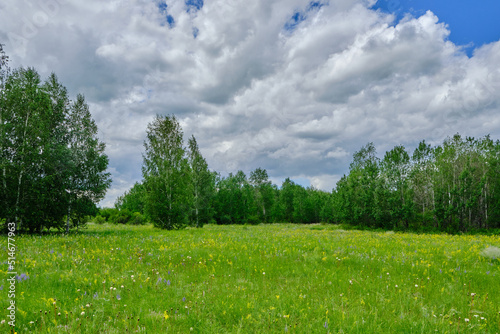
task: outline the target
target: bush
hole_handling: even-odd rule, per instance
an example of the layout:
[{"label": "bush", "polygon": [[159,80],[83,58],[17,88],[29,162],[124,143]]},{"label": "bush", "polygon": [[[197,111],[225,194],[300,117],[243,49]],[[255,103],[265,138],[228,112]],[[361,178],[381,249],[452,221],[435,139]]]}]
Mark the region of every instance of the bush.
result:
[{"label": "bush", "polygon": [[102,225],[102,224],[106,223],[106,219],[103,217],[99,215],[98,214],[95,218],[94,216],[93,222],[96,224]]},{"label": "bush", "polygon": [[141,213],[137,212],[135,212],[132,214],[132,218],[129,222],[130,224],[135,225],[143,225],[147,222],[146,221],[144,217]]},{"label": "bush", "polygon": [[115,214],[114,214],[109,218],[109,222],[113,223],[114,224],[125,224],[129,223],[132,220],[133,216],[131,212],[126,209],[122,210],[116,210]]},{"label": "bush", "polygon": [[99,210],[99,215],[103,217],[107,222],[111,222],[111,217],[115,215],[118,211],[117,209],[113,208],[103,208]]}]

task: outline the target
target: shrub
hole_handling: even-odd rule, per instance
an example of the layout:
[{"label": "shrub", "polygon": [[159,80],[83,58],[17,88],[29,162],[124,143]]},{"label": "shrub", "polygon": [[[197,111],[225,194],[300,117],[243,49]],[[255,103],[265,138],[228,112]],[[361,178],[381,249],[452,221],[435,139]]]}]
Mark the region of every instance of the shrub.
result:
[{"label": "shrub", "polygon": [[144,217],[141,213],[137,212],[135,212],[132,214],[132,218],[129,222],[130,224],[135,225],[143,225],[147,222],[146,221]]},{"label": "shrub", "polygon": [[102,224],[106,223],[106,219],[103,217],[99,215],[98,214],[95,218],[94,216],[93,222],[96,224],[102,225]]}]

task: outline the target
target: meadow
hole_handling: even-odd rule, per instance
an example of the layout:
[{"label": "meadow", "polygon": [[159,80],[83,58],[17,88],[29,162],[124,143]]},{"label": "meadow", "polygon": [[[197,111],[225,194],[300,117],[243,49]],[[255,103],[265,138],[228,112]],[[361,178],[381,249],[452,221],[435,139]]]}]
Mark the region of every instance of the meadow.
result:
[{"label": "meadow", "polygon": [[[335,333],[500,333],[500,261],[494,257],[499,256],[500,240],[498,236],[423,234],[343,230],[333,225],[299,225],[285,224],[246,226],[224,226],[208,225],[200,229],[191,228],[174,231],[157,230],[150,226],[89,225],[87,229],[71,235],[21,236],[17,238],[18,278],[16,285],[16,333]],[[7,284],[4,280],[0,294],[0,307],[7,313]],[[0,324],[0,332],[9,333],[7,322]],[[1,276],[6,277],[7,269],[4,264]]]}]

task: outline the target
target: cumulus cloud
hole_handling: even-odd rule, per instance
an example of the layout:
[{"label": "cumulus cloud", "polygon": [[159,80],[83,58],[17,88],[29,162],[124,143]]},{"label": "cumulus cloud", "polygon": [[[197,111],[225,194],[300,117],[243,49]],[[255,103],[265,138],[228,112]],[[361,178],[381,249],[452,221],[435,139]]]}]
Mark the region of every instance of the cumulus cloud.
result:
[{"label": "cumulus cloud", "polygon": [[500,42],[494,42],[475,50],[473,57],[467,57],[462,48],[448,40],[449,28],[430,11],[418,17],[407,16],[399,22],[391,15],[372,9],[375,1],[347,0],[324,1],[290,0],[222,1],[140,0],[90,1],[62,0],[23,1],[7,0],[1,3],[0,40],[11,57],[13,66],[35,66],[44,76],[54,71],[73,96],[80,92],[85,94],[107,147],[114,182],[103,205],[112,205],[115,198],[141,178],[142,145],[147,125],[156,114],[175,114],[181,122],[186,137],[195,136],[211,168],[226,174],[241,169],[248,173],[258,167],[266,168],[273,181],[279,182],[288,176],[329,192],[342,174],[346,173],[352,153],[368,142],[373,141],[381,154],[400,143],[411,149],[422,139],[437,143],[457,132],[472,136],[480,136],[490,133],[496,139],[500,134],[499,103],[500,73],[497,66],[500,60]]}]

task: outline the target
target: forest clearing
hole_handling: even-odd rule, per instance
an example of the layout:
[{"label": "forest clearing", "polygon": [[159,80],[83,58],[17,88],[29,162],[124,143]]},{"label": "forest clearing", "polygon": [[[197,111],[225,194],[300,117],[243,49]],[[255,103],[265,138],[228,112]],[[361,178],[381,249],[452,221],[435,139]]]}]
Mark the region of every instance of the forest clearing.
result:
[{"label": "forest clearing", "polygon": [[[279,333],[428,333],[436,331],[440,333],[495,333],[500,331],[500,297],[498,293],[500,242],[498,236],[423,234],[343,230],[337,225],[300,225],[292,224],[205,226],[201,229],[191,228],[169,231],[156,229],[151,226],[98,225],[90,223],[85,230],[70,235],[18,236],[17,297],[17,333],[187,333]],[[1,307],[6,309],[8,301],[2,296]],[[3,333],[9,326],[4,321],[0,326]]]}]

